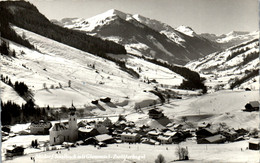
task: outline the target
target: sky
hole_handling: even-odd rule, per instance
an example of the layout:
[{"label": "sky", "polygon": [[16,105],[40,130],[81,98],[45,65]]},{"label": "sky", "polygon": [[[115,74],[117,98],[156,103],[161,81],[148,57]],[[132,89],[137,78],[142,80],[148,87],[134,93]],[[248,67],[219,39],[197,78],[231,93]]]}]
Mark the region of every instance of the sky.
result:
[{"label": "sky", "polygon": [[50,19],[55,19],[59,20],[63,18],[71,18],[75,17],[80,18],[89,18],[98,14],[100,14],[110,9],[116,9],[126,13],[135,14],[139,14],[146,17],[158,20],[162,22],[170,25],[173,27],[177,27],[181,25],[189,26],[197,33],[213,33],[219,35],[228,33],[231,31],[254,31],[258,30],[258,0],[28,0],[38,8],[40,12]]}]

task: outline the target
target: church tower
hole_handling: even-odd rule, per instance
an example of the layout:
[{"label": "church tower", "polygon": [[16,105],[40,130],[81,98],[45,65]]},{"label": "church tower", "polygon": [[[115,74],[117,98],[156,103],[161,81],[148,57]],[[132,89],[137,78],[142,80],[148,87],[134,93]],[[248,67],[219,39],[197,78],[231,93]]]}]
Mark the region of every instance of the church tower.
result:
[{"label": "church tower", "polygon": [[78,131],[77,122],[76,109],[73,104],[72,102],[72,106],[69,109],[69,123],[68,121],[69,125],[70,139],[72,141],[76,141],[78,137]]}]

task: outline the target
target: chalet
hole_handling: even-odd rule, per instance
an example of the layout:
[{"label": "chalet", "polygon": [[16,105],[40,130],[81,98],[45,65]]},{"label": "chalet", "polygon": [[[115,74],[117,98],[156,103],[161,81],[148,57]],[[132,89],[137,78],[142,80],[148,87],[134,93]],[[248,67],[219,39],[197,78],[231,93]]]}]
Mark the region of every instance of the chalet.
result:
[{"label": "chalet", "polygon": [[260,144],[259,140],[257,140],[253,139],[255,140],[250,140],[249,143],[249,149],[254,150],[259,150],[260,148]]},{"label": "chalet", "polygon": [[143,137],[145,138],[141,138],[141,143],[146,144],[155,145],[159,144],[159,142],[155,140],[149,138]]},{"label": "chalet", "polygon": [[242,128],[235,130],[237,132],[238,136],[243,136],[249,133],[248,131]]},{"label": "chalet", "polygon": [[10,147],[7,147],[6,150],[6,157],[20,156],[24,154],[24,148],[22,146],[18,146],[14,145]]},{"label": "chalet", "polygon": [[67,142],[76,142],[76,141],[78,138],[78,129],[77,122],[76,109],[72,104],[71,108],[69,110],[69,120],[68,122],[64,122],[56,123],[51,127],[49,131],[51,133],[49,134],[50,140],[50,144],[52,145],[56,145],[61,144],[66,141]]},{"label": "chalet", "polygon": [[196,142],[199,144],[213,144],[224,143],[226,141],[226,137],[222,135],[219,134],[217,135],[212,136],[205,138],[200,139]]},{"label": "chalet", "polygon": [[252,101],[248,103],[245,105],[245,110],[243,111],[250,111],[248,112],[255,111],[259,111],[259,102],[257,101]]},{"label": "chalet", "polygon": [[47,135],[49,134],[49,130],[52,126],[53,125],[49,122],[46,122],[42,120],[38,121],[40,122],[32,122],[30,126],[30,133],[34,135],[38,134],[43,135]]},{"label": "chalet", "polygon": [[149,116],[149,118],[156,119],[158,119],[164,116],[161,109],[155,108],[154,109],[150,109],[148,114]]},{"label": "chalet", "polygon": [[209,123],[203,122],[198,124],[198,129],[208,128],[212,125]]},{"label": "chalet", "polygon": [[99,134],[98,130],[95,128],[91,126],[87,126],[83,127],[80,127],[78,130],[78,137],[80,140],[84,140],[90,137],[93,137]]},{"label": "chalet", "polygon": [[203,138],[216,135],[218,133],[214,130],[212,130],[208,128],[202,128],[204,129],[199,129],[201,130],[196,131],[197,140]]},{"label": "chalet", "polygon": [[236,140],[238,136],[238,133],[237,132],[233,130],[228,130],[230,131],[224,131],[220,133],[226,137],[227,141],[231,141],[232,142]]},{"label": "chalet", "polygon": [[181,139],[182,135],[180,132],[176,132],[168,131],[162,134],[166,137],[170,137],[172,140],[173,141],[177,142]]},{"label": "chalet", "polygon": [[121,138],[122,142],[129,142],[134,143],[139,141],[140,137],[141,136],[137,133],[131,133],[127,132],[129,133],[124,132],[121,134]]},{"label": "chalet", "polygon": [[107,134],[101,134],[103,135],[99,135],[95,136],[95,138],[98,142],[102,142],[107,144],[114,143],[116,142],[114,138],[111,136]]},{"label": "chalet", "polygon": [[155,139],[156,141],[157,137],[162,133],[160,132],[159,131],[154,129],[154,130],[149,131],[147,134],[149,138],[154,139]]},{"label": "chalet", "polygon": [[172,143],[172,139],[171,136],[164,136],[160,135],[156,138],[160,141],[161,144],[171,144]]}]

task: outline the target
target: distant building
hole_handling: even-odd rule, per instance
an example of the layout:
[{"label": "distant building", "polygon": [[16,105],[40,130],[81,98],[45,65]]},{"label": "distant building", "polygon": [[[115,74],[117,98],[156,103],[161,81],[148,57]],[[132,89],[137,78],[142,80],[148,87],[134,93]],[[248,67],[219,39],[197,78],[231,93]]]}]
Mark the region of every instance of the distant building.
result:
[{"label": "distant building", "polygon": [[15,146],[7,147],[6,150],[6,155],[7,157],[20,156],[24,154],[24,148],[22,146],[18,146],[14,145]]},{"label": "distant building", "polygon": [[213,136],[217,134],[217,131],[209,129],[210,128],[204,128],[202,129],[201,129],[197,131],[196,132],[197,140],[203,138]]},{"label": "distant building", "polygon": [[203,122],[198,124],[198,129],[208,128],[212,125],[209,123]]},{"label": "distant building", "polygon": [[133,143],[139,141],[140,137],[141,136],[137,133],[131,133],[127,132],[129,133],[124,132],[121,134],[121,138],[122,142],[132,142]]},{"label": "distant building", "polygon": [[252,101],[248,103],[245,105],[245,110],[243,111],[259,111],[259,102],[257,101]]},{"label": "distant building", "polygon": [[224,131],[220,133],[225,136],[227,139],[227,141],[231,141],[231,142],[236,140],[238,137],[238,133],[237,132],[233,130],[228,130],[230,131]]},{"label": "distant building", "polygon": [[99,132],[94,127],[90,126],[86,126],[84,127],[80,127],[78,130],[78,137],[80,140],[84,140],[90,137],[93,137],[99,134]]},{"label": "distant building", "polygon": [[149,116],[149,118],[156,119],[158,119],[164,116],[161,109],[155,108],[154,109],[150,109],[148,114]]},{"label": "distant building", "polygon": [[254,150],[259,150],[260,148],[260,144],[259,140],[250,140],[249,143],[249,149]]},{"label": "distant building", "polygon": [[95,139],[99,142],[107,143],[107,144],[111,143],[115,143],[116,142],[114,138],[111,136],[107,134],[101,134],[103,135],[99,135],[95,136]]},{"label": "distant building", "polygon": [[218,134],[219,135],[216,135],[209,137],[201,139],[196,142],[199,144],[213,144],[224,143],[226,141],[226,137],[222,135]]},{"label": "distant building", "polygon": [[161,144],[171,144],[172,143],[172,139],[171,136],[165,136],[159,135],[157,139],[159,140]]},{"label": "distant building", "polygon": [[38,121],[40,122],[32,122],[30,126],[30,133],[35,135],[38,134],[43,135],[47,135],[49,134],[49,130],[52,126],[53,125],[49,122],[46,122],[42,120]]},{"label": "distant building", "polygon": [[70,107],[69,112],[69,120],[70,121],[66,122],[55,123],[49,131],[50,133],[50,145],[54,145],[61,144],[64,142],[76,142],[78,138],[78,130],[77,123],[76,108],[75,108],[72,103],[71,109]]}]

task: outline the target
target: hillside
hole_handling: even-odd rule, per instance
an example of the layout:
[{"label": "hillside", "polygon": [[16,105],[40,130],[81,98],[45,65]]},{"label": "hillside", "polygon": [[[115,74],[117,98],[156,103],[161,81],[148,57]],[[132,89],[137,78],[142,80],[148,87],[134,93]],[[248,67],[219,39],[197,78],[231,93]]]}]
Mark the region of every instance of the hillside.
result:
[{"label": "hillside", "polygon": [[221,49],[215,43],[210,41],[205,38],[197,36],[198,35],[191,36],[174,29],[168,25],[152,19],[146,18],[140,15],[133,15],[124,13],[115,9],[111,9],[103,13],[88,19],[78,18],[71,18],[62,19],[60,22],[52,21],[67,28],[82,31],[89,35],[97,36],[109,40],[114,41],[122,45],[124,45],[128,53],[131,53],[140,56],[152,57],[166,61],[170,63],[184,64],[191,60],[201,57]]},{"label": "hillside", "polygon": [[[140,79],[135,79],[129,74],[121,70],[119,66],[112,62],[92,55],[60,43],[18,27],[14,26],[12,28],[19,35],[25,35],[26,39],[36,47],[40,51],[32,50],[11,42],[9,44],[11,50],[15,50],[17,54],[17,58],[11,58],[7,56],[1,56],[2,65],[1,72],[4,76],[8,75],[12,82],[17,81],[22,81],[26,83],[33,92],[36,104],[43,107],[48,105],[56,107],[64,106],[71,106],[72,99],[76,107],[93,109],[98,108],[90,102],[93,100],[99,99],[102,97],[110,97],[117,108],[111,111],[106,104],[100,104],[109,110],[105,112],[99,109],[94,112],[102,112],[99,114],[112,114],[118,112],[125,112],[125,108],[132,108],[136,103],[146,106],[159,99],[154,94],[147,92],[143,90],[153,90],[154,86],[162,84],[170,87],[180,85],[183,79],[180,75],[174,73],[168,69],[154,64],[137,57],[121,55],[127,61],[127,66],[139,71]],[[11,97],[1,94],[2,100],[16,100]],[[155,79],[159,84],[154,83],[146,84],[145,81]],[[71,82],[71,87],[67,87],[69,79]]]},{"label": "hillside", "polygon": [[206,33],[200,34],[200,36],[204,37],[214,42],[216,42],[224,49],[230,48],[231,47],[253,39],[258,38],[259,34],[259,31],[250,32],[232,31],[227,34],[223,34],[218,36],[214,34],[210,34]]},{"label": "hillside", "polygon": [[199,72],[202,76],[207,78],[206,86],[207,85],[215,89],[228,88],[242,88],[258,89],[259,80],[258,76],[259,64],[259,44],[258,39],[254,39],[232,47],[224,51],[211,54],[205,57],[195,61],[190,62],[186,66],[193,70]]}]

